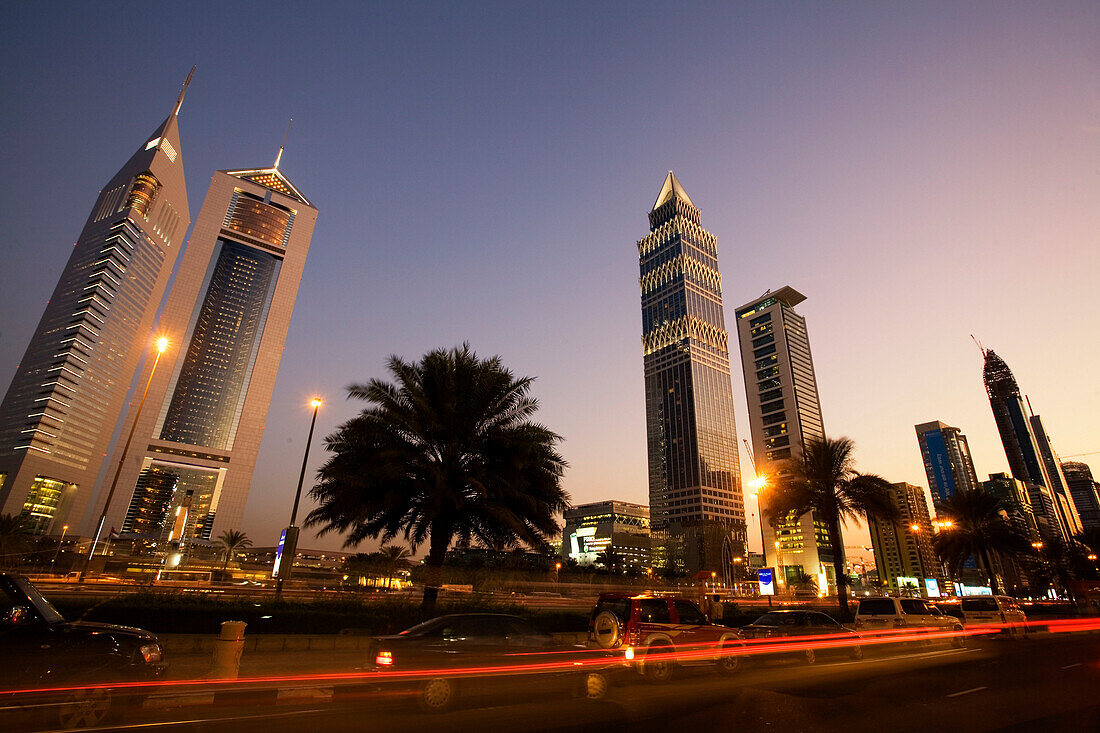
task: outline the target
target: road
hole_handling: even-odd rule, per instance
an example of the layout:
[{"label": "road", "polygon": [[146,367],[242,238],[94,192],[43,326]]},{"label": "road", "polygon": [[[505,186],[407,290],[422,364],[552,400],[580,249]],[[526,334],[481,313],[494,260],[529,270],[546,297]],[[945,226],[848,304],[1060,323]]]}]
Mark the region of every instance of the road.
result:
[{"label": "road", "polygon": [[510,694],[508,701],[436,715],[417,712],[405,702],[369,697],[345,702],[317,696],[318,690],[303,688],[298,702],[204,706],[189,704],[135,714],[120,727],[89,729],[202,733],[232,729],[234,733],[318,730],[334,733],[345,731],[474,731],[481,733],[582,730],[603,731],[735,730],[750,733],[784,731],[922,731],[936,730],[997,731],[1080,731],[1100,729],[1100,634],[1064,634],[1017,641],[984,639],[963,650],[918,647],[889,651],[877,650],[862,661],[836,661],[809,666],[778,662],[756,663],[734,678],[722,678],[708,671],[685,670],[668,685],[653,686],[629,677],[614,686],[608,699],[596,703],[545,692],[534,680],[523,695]]}]

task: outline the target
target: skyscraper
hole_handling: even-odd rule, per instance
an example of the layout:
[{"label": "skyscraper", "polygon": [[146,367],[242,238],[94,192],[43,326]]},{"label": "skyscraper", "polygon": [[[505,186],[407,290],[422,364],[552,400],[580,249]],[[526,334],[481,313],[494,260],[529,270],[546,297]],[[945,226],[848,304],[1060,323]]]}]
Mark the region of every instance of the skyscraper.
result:
[{"label": "skyscraper", "polygon": [[[991,350],[984,349],[984,382],[1012,476],[1030,485],[1031,503],[1037,513],[1049,503],[1052,507],[1049,519],[1050,531],[1059,533],[1065,539],[1070,538],[1072,522],[1067,512],[1069,506],[1064,494],[1059,494],[1055,482],[1050,476],[1034,427],[1025,410],[1024,400],[1012,372],[1004,361]],[[1042,487],[1047,496],[1042,496],[1043,492],[1036,487]]]},{"label": "skyscraper", "polygon": [[916,433],[925,468],[934,505],[939,507],[941,503],[959,491],[973,491],[980,487],[966,437],[959,428],[952,427],[940,421],[934,421],[915,425]]},{"label": "skyscraper", "polygon": [[724,567],[744,551],[745,525],[728,349],[728,336],[724,321],[716,237],[701,227],[699,211],[670,170],[649,215],[650,233],[638,241],[640,272],[651,521],[655,565],[675,565],[691,571]]},{"label": "skyscraper", "polygon": [[[792,309],[807,298],[789,285],[751,301],[736,310],[737,325],[746,390],[750,425],[757,473],[765,475],[771,487],[781,484],[789,473],[791,463],[800,460],[808,441],[825,438],[815,373],[805,319]],[[813,577],[826,576],[829,587],[835,587],[833,556],[827,526],[811,512],[797,518],[782,519],[775,528],[767,518],[769,492],[765,489],[760,498],[762,528],[767,564],[778,569],[780,583],[796,580],[801,572]]]},{"label": "skyscraper", "polygon": [[884,521],[874,516],[868,517],[868,528],[870,532],[879,578],[892,591],[900,590],[898,578],[917,578],[918,595],[927,594],[926,579],[943,580],[941,567],[932,549],[933,529],[923,487],[901,482],[892,484],[890,496],[900,515],[898,522]]},{"label": "skyscraper", "polygon": [[1068,537],[1077,536],[1083,528],[1073,496],[1068,487],[1067,480],[1063,472],[1062,465],[1039,415],[1031,414],[1029,420],[1038,445],[1046,473],[1050,480],[1049,488],[1054,499],[1057,503],[1063,533]]},{"label": "skyscraper", "polygon": [[[238,529],[248,492],[274,383],[317,214],[316,208],[279,170],[280,151],[274,167],[215,172],[160,319],[159,330],[173,342],[174,348],[165,354],[150,386],[147,409],[141,414],[107,521],[128,536],[163,546],[164,540],[208,540],[226,529]],[[122,427],[128,431],[135,417],[132,410]],[[105,497],[96,500],[100,512]]]},{"label": "skyscraper", "polygon": [[35,533],[59,533],[62,524],[80,521],[96,481],[139,361],[151,350],[153,320],[190,221],[177,119],[190,75],[170,114],[101,190],[0,407],[0,512],[20,514]]},{"label": "skyscraper", "polygon": [[1100,529],[1100,484],[1094,480],[1090,467],[1082,462],[1067,461],[1061,463],[1062,470],[1079,515],[1083,529]]}]

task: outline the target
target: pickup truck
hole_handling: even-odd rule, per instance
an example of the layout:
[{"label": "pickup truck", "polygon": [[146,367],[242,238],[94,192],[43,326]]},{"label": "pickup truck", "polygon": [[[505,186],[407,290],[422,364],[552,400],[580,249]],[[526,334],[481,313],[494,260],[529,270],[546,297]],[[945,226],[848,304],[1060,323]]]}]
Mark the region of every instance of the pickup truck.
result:
[{"label": "pickup truck", "polygon": [[150,681],[160,678],[167,667],[156,635],[141,629],[102,623],[68,622],[25,577],[0,573],[0,711],[9,713],[34,711],[46,714],[49,726],[66,728],[94,726],[118,716],[137,699],[141,689],[113,690],[110,684]]}]

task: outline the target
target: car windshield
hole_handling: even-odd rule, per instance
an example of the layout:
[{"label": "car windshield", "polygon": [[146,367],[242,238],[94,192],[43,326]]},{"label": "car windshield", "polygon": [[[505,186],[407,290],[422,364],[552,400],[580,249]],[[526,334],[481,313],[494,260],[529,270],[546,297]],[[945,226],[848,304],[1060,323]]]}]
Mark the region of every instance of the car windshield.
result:
[{"label": "car windshield", "polygon": [[15,580],[16,585],[24,592],[34,605],[37,611],[47,623],[52,624],[65,622],[63,616],[45,598],[32,584],[24,579],[20,578]]}]

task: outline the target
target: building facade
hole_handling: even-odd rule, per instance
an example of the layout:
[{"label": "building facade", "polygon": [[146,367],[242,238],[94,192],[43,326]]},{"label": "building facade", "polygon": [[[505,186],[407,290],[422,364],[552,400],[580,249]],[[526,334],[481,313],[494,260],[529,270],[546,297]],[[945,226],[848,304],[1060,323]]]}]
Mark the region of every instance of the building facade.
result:
[{"label": "building facade", "polygon": [[979,484],[966,437],[959,428],[952,427],[940,421],[935,421],[915,425],[918,442],[925,468],[933,503],[937,508],[944,501],[959,491],[972,491],[978,489]]},{"label": "building facade", "polygon": [[670,170],[649,215],[650,233],[637,242],[640,270],[650,504],[654,546],[653,566],[671,566],[689,572],[730,567],[734,557],[743,555],[746,532],[728,350],[715,236],[701,227],[699,211]]},{"label": "building facade", "polygon": [[[1032,504],[1037,510],[1049,500],[1052,506],[1050,518],[1051,532],[1061,535],[1065,541],[1072,537],[1073,518],[1070,514],[1071,505],[1064,490],[1060,493],[1055,481],[1048,472],[1047,463],[1034,428],[1035,423],[1029,418],[1018,384],[1006,363],[990,349],[983,349],[984,359],[983,378],[995,420],[1013,477],[1037,487],[1043,487],[1048,495],[1045,500],[1041,492],[1032,491]],[[1049,444],[1044,432],[1044,440]]]},{"label": "building facade", "polygon": [[942,570],[933,550],[932,543],[934,536],[932,523],[923,487],[902,482],[891,484],[891,499],[901,515],[896,523],[882,520],[873,516],[868,518],[868,528],[870,532],[879,580],[891,591],[904,591],[908,588],[917,595],[927,595],[929,590],[926,580],[935,578],[937,587],[944,581]]},{"label": "building facade", "polygon": [[1075,502],[1062,468],[1062,464],[1039,415],[1032,415],[1028,418],[1036,439],[1046,472],[1050,480],[1049,488],[1054,499],[1057,503],[1058,514],[1062,533],[1071,538],[1082,532],[1083,528]]},{"label": "building facade", "polygon": [[650,568],[650,512],[647,506],[612,500],[581,505],[569,508],[564,513],[565,526],[562,533],[561,556],[564,562],[572,560],[581,566],[590,566],[608,561],[618,564],[617,570],[633,568],[639,570]]},{"label": "building facade", "polygon": [[[162,548],[169,541],[214,540],[223,530],[239,528],[266,419],[268,407],[317,214],[316,209],[277,167],[215,172],[160,319],[159,330],[171,343],[151,381],[146,409],[141,413],[108,516],[109,525],[120,529],[124,537]],[[125,418],[124,429],[129,430],[135,417],[133,409]]]},{"label": "building facade", "polygon": [[172,111],[101,190],[0,407],[0,512],[21,515],[26,525],[36,534],[61,534],[63,526],[71,525],[75,534],[87,508],[139,362],[153,350],[153,321],[190,222],[177,116],[184,97],[182,90]]},{"label": "building facade", "polygon": [[1060,463],[1070,495],[1071,494],[1080,519],[1083,530],[1094,529],[1100,529],[1100,484],[1094,480],[1090,467],[1082,462],[1067,461]]},{"label": "building facade", "polygon": [[1040,507],[1038,513],[1030,501],[1036,487],[1014,478],[1003,472],[989,475],[989,479],[981,483],[982,490],[1000,498],[1011,508],[1008,512],[1010,522],[1020,533],[1031,541],[1038,541],[1040,537],[1039,526],[1040,518],[1046,521],[1044,510]]},{"label": "building facade", "polygon": [[804,317],[794,311],[794,307],[805,300],[805,296],[787,285],[737,308],[736,314],[756,472],[767,479],[767,487],[759,495],[764,548],[769,566],[776,568],[780,584],[796,581],[801,572],[816,578],[825,575],[829,589],[836,589],[829,529],[812,511],[800,517],[775,518],[769,515],[768,491],[783,483],[790,472],[791,464],[801,459],[807,442],[825,437],[815,371]]}]

